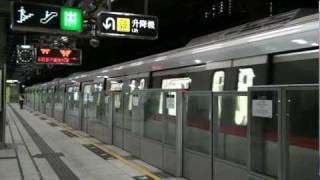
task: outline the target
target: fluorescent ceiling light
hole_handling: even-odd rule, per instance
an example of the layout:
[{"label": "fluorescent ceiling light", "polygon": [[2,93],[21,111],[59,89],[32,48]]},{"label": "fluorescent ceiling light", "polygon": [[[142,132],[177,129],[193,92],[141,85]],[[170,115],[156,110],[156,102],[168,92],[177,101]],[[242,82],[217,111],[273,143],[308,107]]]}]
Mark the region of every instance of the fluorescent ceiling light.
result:
[{"label": "fluorescent ceiling light", "polygon": [[31,47],[31,45],[21,45],[21,48],[28,49],[32,48]]},{"label": "fluorescent ceiling light", "polygon": [[301,32],[302,28],[302,26],[296,26],[292,27],[276,30],[259,34],[250,36],[248,38],[248,42],[253,42],[268,39],[273,38],[290,34]]},{"label": "fluorescent ceiling light", "polygon": [[312,43],[309,45],[314,46],[319,46],[319,44],[317,43]]},{"label": "fluorescent ceiling light", "polygon": [[216,44],[200,48],[195,48],[197,49],[192,50],[193,55],[194,54],[207,51],[219,49],[224,47],[224,44],[222,43],[218,44]]},{"label": "fluorescent ceiling light", "polygon": [[308,44],[308,41],[307,41],[303,39],[295,39],[290,41],[297,44],[299,44],[303,45]]},{"label": "fluorescent ceiling light", "polygon": [[6,80],[6,83],[18,83],[20,81],[16,80]]},{"label": "fluorescent ceiling light", "polygon": [[195,63],[200,64],[202,61],[198,59],[194,60]]},{"label": "fluorescent ceiling light", "polygon": [[123,66],[119,66],[121,67],[114,68],[114,70],[119,70],[123,69]]},{"label": "fluorescent ceiling light", "polygon": [[135,62],[130,64],[130,66],[139,66],[143,64],[143,62],[141,61],[139,62]]},{"label": "fluorescent ceiling light", "polygon": [[102,76],[105,78],[109,78],[109,76]]},{"label": "fluorescent ceiling light", "polygon": [[156,62],[163,61],[167,59],[167,56],[161,56],[163,57],[159,57],[154,60]]}]

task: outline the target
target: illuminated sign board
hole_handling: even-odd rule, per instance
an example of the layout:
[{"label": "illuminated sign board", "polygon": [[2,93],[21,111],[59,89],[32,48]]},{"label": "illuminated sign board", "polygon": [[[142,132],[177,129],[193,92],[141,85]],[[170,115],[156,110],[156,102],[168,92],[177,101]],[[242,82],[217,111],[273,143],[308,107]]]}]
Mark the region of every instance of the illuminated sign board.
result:
[{"label": "illuminated sign board", "polygon": [[11,28],[14,30],[21,31],[44,32],[62,33],[63,32],[81,32],[82,28],[82,11],[79,9],[47,5],[29,3],[13,2],[12,4],[11,17]]},{"label": "illuminated sign board", "polygon": [[63,65],[81,65],[82,59],[82,53],[80,49],[76,49],[58,48],[52,48],[42,47],[37,49],[36,64],[44,64]]},{"label": "illuminated sign board", "polygon": [[63,30],[76,31],[80,31],[82,28],[82,12],[80,9],[68,8],[62,7],[60,13],[61,11],[60,22],[60,28]]},{"label": "illuminated sign board", "polygon": [[149,40],[157,39],[158,35],[158,18],[154,16],[141,15],[124,13],[110,12],[100,12],[97,17],[97,33],[99,36],[118,37],[125,37],[137,39],[151,39]]}]

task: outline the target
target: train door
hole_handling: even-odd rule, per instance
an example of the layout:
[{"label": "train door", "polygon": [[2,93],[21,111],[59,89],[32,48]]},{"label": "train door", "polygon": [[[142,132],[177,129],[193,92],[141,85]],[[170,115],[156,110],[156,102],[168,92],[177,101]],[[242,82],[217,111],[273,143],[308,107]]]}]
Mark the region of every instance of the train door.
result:
[{"label": "train door", "polygon": [[66,123],[68,124],[75,129],[81,129],[81,120],[80,101],[80,92],[79,85],[69,85],[68,87],[67,85],[66,99],[65,118]]},{"label": "train door", "polygon": [[[249,105],[250,127],[250,160],[249,165],[250,173],[250,177],[255,180],[265,179],[272,180],[276,179],[278,180],[283,179],[281,173],[282,175],[281,165],[282,163],[281,158],[282,158],[281,145],[283,143],[281,129],[282,125],[281,118],[281,93],[280,89],[274,88],[264,88],[260,90],[251,90],[249,99],[250,103]],[[264,109],[268,111],[262,112],[261,109]],[[253,174],[256,172],[257,176]]]},{"label": "train door", "polygon": [[103,83],[92,83],[88,84],[84,84],[83,87],[83,101],[82,99],[83,105],[83,131],[87,132],[91,135],[101,140],[103,139],[103,134],[104,127],[103,129],[104,112],[103,110],[104,104]]},{"label": "train door", "polygon": [[61,86],[57,86],[55,91],[54,106],[54,110],[53,112],[54,118],[60,121],[64,121],[64,111],[65,107],[64,103],[65,95],[65,86],[63,85],[59,85]]},{"label": "train door", "polygon": [[140,157],[140,148],[141,126],[141,122],[143,118],[141,116],[141,108],[139,108],[139,100],[142,101],[139,97],[139,92],[134,92],[136,89],[143,90],[145,86],[145,79],[132,79],[130,84],[129,87],[130,88],[129,92],[124,94],[124,149],[126,150],[135,156]]},{"label": "train door", "polygon": [[112,116],[112,140],[113,144],[117,146],[122,148],[123,146],[123,136],[124,132],[123,128],[124,124],[123,122],[124,104],[123,91],[122,93],[124,83],[121,81],[110,81],[110,89],[112,96],[111,100],[113,105],[112,104],[113,109]]},{"label": "train door", "polygon": [[283,95],[282,101],[284,105],[283,108],[283,123],[284,128],[282,133],[285,138],[284,141],[285,146],[284,151],[285,162],[284,173],[284,180],[313,180],[319,178],[319,113],[319,90],[318,85],[310,86],[306,85],[302,87],[289,87],[282,91]]},{"label": "train door", "polygon": [[47,93],[45,107],[46,111],[45,109],[46,114],[50,117],[52,117],[53,106],[53,102],[54,88],[50,87],[49,89],[48,87]]},{"label": "train door", "polygon": [[46,88],[41,90],[40,91],[40,112],[44,114],[46,113],[46,108],[47,94],[47,90]]}]

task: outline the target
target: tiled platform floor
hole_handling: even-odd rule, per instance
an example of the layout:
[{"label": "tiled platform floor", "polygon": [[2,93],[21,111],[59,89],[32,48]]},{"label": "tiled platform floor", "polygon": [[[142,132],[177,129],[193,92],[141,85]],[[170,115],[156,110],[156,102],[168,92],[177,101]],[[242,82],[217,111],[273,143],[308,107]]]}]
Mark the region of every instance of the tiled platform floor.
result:
[{"label": "tiled platform floor", "polygon": [[[6,145],[4,148],[0,149],[0,180],[55,180],[60,179],[71,180],[75,179],[92,180],[127,180],[142,179],[146,179],[143,173],[116,158],[104,159],[93,152],[83,145],[92,142],[100,143],[99,141],[92,138],[71,137],[61,132],[67,126],[38,112],[31,112],[27,110],[19,110],[17,104],[11,104],[7,109]],[[165,174],[159,170],[137,159],[133,159],[128,161],[130,161],[154,174]],[[103,147],[111,150],[122,156],[130,156],[130,154],[114,146],[101,144]],[[177,178],[170,177],[162,178],[172,180]],[[50,123],[55,124],[59,126],[52,126]],[[84,133],[79,131],[78,133],[85,135]]]}]

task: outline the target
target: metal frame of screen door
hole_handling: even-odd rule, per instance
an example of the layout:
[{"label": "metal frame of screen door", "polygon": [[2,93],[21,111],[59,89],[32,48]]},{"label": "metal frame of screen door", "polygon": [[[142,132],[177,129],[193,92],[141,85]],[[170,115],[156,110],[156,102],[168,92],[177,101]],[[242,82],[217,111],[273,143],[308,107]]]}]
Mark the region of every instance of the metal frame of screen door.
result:
[{"label": "metal frame of screen door", "polygon": [[6,97],[5,88],[6,80],[6,65],[4,64],[3,63],[0,67],[0,84],[1,82],[0,91],[0,97],[1,95],[0,102],[0,116],[1,126],[0,132],[1,130],[0,139],[0,147],[5,145],[5,141],[6,119]]},{"label": "metal frame of screen door", "polygon": [[255,87],[250,87],[248,91],[248,125],[249,151],[248,162],[249,172],[250,176],[252,176],[263,179],[267,178],[269,179],[273,179],[275,178],[265,175],[264,175],[254,171],[252,165],[252,151],[253,147],[252,140],[252,109],[252,105],[251,103],[253,99],[252,94],[252,93],[257,92],[276,92],[277,94],[277,101],[278,105],[277,109],[278,113],[277,121],[278,142],[277,143],[278,145],[277,156],[279,160],[278,164],[277,175],[278,175],[277,180],[283,180],[284,176],[284,168],[283,170],[284,164],[283,166],[284,160],[284,151],[282,147],[283,147],[284,143],[283,139],[284,139],[283,125],[282,118],[282,110],[283,106],[282,99],[282,92],[280,87],[268,86],[257,86]]},{"label": "metal frame of screen door", "polygon": [[295,85],[281,86],[282,102],[282,115],[281,113],[282,121],[282,127],[283,149],[283,155],[284,155],[282,159],[283,161],[283,180],[289,180],[290,176],[289,177],[290,171],[289,150],[289,138],[290,120],[288,123],[288,118],[290,115],[288,111],[288,107],[287,104],[288,102],[287,91],[292,91],[290,90],[297,91],[306,91],[319,90],[319,85],[313,84],[306,84],[302,85]]}]

